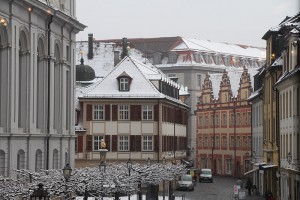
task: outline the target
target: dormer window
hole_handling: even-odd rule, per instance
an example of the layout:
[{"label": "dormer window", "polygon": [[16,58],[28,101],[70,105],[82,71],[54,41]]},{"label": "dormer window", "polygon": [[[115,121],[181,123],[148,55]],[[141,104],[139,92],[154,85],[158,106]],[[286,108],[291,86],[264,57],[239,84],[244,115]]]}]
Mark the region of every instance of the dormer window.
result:
[{"label": "dormer window", "polygon": [[132,79],[126,72],[124,72],[118,77],[117,78],[119,86],[119,91],[130,91],[130,86]]},{"label": "dormer window", "polygon": [[120,83],[119,90],[122,91],[129,91],[129,82],[128,78],[122,78],[120,79]]}]

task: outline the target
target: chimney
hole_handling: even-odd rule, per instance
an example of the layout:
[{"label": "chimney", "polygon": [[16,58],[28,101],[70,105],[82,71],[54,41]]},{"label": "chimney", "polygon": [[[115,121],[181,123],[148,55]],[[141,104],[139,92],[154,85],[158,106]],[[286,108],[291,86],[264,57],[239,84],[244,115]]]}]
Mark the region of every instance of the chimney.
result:
[{"label": "chimney", "polygon": [[93,59],[93,34],[88,34],[88,59]]},{"label": "chimney", "polygon": [[128,44],[127,38],[123,38],[122,41],[122,48],[121,59],[122,59],[127,56],[128,56],[128,52],[127,48]]}]

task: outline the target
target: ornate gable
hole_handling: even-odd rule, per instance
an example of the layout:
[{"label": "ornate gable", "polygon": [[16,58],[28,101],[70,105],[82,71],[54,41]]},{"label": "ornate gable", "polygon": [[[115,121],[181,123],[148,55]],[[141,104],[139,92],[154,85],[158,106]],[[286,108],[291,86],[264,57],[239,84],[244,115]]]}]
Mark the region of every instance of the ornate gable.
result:
[{"label": "ornate gable", "polygon": [[243,72],[241,76],[239,85],[238,94],[237,96],[239,100],[244,100],[248,99],[248,98],[253,91],[251,84],[250,74],[248,73],[248,69],[244,67]]},{"label": "ornate gable", "polygon": [[232,96],[232,91],[231,86],[230,79],[228,75],[228,73],[225,69],[224,72],[222,76],[222,79],[220,85],[219,96],[220,102],[226,102],[230,101],[230,100]]},{"label": "ornate gable", "polygon": [[210,75],[208,74],[206,74],[204,81],[204,83],[202,87],[202,95],[200,97],[200,102],[203,103],[210,103],[214,97],[213,98],[213,94],[212,83],[210,79]]}]

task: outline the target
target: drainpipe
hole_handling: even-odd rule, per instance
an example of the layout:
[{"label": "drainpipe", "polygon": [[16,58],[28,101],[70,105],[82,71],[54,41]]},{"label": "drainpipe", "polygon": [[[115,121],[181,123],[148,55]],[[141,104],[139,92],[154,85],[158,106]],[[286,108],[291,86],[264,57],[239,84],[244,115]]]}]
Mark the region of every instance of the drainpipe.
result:
[{"label": "drainpipe", "polygon": [[53,15],[52,13],[49,17],[49,20],[47,25],[48,39],[48,77],[47,100],[47,126],[46,149],[46,170],[50,169],[49,168],[49,150],[50,150],[49,146],[50,128],[50,81],[50,75],[51,57],[51,50],[50,46],[51,38],[51,24],[53,21]]},{"label": "drainpipe", "polygon": [[[235,105],[233,109],[234,115],[234,166],[233,164],[234,168],[234,178],[236,175],[236,108],[235,110],[236,106],[237,105]],[[236,100],[233,102],[236,104]]]},{"label": "drainpipe", "polygon": [[215,170],[214,167],[214,163],[213,159],[214,161],[214,157],[215,141],[215,103],[212,105],[214,106],[213,109],[213,134],[212,149],[212,153],[211,168],[213,173],[215,173],[214,170]]},{"label": "drainpipe", "polygon": [[[159,148],[160,146],[160,141],[163,141],[161,140],[160,139],[160,135],[162,138],[162,135],[160,133],[160,128],[159,124],[160,126],[160,121],[159,117],[158,118],[157,127],[158,141],[157,140],[159,147],[158,145],[158,150],[157,154],[158,154],[157,160],[158,164],[160,160],[160,148]],[[160,105],[159,107],[160,100],[157,100],[158,108],[158,116],[159,116],[161,115],[159,115],[160,111]],[[162,147],[163,145],[163,144],[161,145]]]}]

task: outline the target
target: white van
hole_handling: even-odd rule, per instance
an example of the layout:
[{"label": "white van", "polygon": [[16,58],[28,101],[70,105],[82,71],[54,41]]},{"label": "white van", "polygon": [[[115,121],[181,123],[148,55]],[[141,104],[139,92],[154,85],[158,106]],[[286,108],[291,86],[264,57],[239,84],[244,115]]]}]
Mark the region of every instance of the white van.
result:
[{"label": "white van", "polygon": [[205,181],[210,182],[212,183],[213,181],[212,170],[210,169],[201,169],[200,172],[199,178],[199,182],[203,182]]}]

